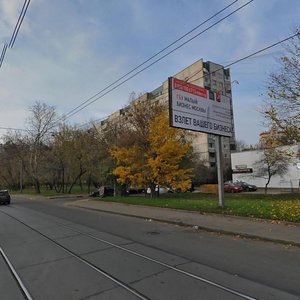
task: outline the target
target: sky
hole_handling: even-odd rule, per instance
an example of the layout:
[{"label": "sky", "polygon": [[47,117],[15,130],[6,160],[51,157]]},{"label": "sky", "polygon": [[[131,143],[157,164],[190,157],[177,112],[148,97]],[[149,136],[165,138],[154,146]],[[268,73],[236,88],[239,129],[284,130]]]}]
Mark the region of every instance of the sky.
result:
[{"label": "sky", "polygon": [[[0,139],[6,132],[5,128],[25,129],[30,115],[29,109],[38,101],[54,107],[59,115],[65,115],[97,93],[186,33],[234,1],[231,0],[50,0],[31,0],[13,47],[7,49],[0,72]],[[300,7],[300,0],[255,0],[242,9],[197,37],[114,90],[67,119],[67,123],[80,125],[95,120],[99,120],[124,107],[128,102],[132,92],[138,94],[150,92],[161,85],[163,81],[202,58],[206,61],[212,61],[224,66],[292,35],[299,25]],[[265,130],[259,108],[263,103],[266,92],[268,74],[279,69],[277,58],[284,54],[284,48],[280,45],[230,67],[231,72],[236,138],[249,145],[258,143],[260,133]],[[0,0],[0,51],[11,38],[25,0]],[[239,0],[226,11],[198,29],[170,49],[171,50],[239,7],[249,1]]]}]

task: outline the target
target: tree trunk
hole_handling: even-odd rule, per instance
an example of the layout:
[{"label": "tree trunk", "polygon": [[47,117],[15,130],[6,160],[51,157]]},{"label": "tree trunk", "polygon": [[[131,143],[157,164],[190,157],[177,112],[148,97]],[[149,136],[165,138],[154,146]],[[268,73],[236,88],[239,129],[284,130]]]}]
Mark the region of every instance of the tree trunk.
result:
[{"label": "tree trunk", "polygon": [[66,168],[62,167],[62,193],[65,193],[65,169]]},{"label": "tree trunk", "polygon": [[268,180],[265,186],[265,194],[267,194],[268,185],[269,185],[271,179],[271,175],[269,172],[268,176],[269,174],[268,179]]},{"label": "tree trunk", "polygon": [[151,197],[152,198],[154,198],[156,193],[155,194],[155,190],[156,184],[152,183],[151,185],[150,183]]},{"label": "tree trunk", "polygon": [[35,177],[34,182],[35,190],[37,194],[40,194],[40,183],[38,179],[36,178]]},{"label": "tree trunk", "polygon": [[80,179],[82,175],[86,173],[86,171],[81,171],[75,179],[71,184],[70,188],[69,189],[68,193],[71,194],[71,191],[73,187],[76,183],[78,180],[79,179]]}]

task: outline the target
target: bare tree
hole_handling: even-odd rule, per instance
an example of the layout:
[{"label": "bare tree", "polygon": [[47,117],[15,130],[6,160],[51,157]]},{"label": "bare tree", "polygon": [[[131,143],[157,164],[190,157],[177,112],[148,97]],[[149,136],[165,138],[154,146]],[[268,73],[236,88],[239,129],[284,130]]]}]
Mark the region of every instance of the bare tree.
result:
[{"label": "bare tree", "polygon": [[288,164],[291,158],[289,151],[284,147],[280,146],[280,141],[278,138],[278,132],[276,128],[277,127],[273,127],[264,137],[261,141],[260,146],[262,153],[261,158],[255,162],[254,167],[256,171],[254,175],[257,177],[262,177],[266,179],[265,189],[265,193],[267,193],[268,186],[272,177],[275,176],[283,176],[288,170]]},{"label": "bare tree", "polygon": [[27,142],[26,136],[19,131],[8,131],[6,135],[3,138],[4,143],[1,148],[1,161],[0,172],[2,179],[8,187],[16,190],[18,185],[21,190],[24,183],[25,185],[25,176],[27,180],[29,176],[29,171],[28,164],[29,158],[30,148]]},{"label": "bare tree", "polygon": [[267,122],[266,126],[276,126],[281,132],[281,137],[284,137],[285,141],[289,143],[295,142],[300,142],[300,134],[299,130],[300,126],[300,27],[295,32],[299,34],[291,40],[284,46],[285,50],[285,54],[278,61],[280,66],[279,70],[270,74],[268,82],[267,92],[268,98],[264,106],[261,111]]},{"label": "bare tree", "polygon": [[42,174],[40,169],[42,160],[43,160],[43,155],[47,149],[53,133],[57,125],[56,116],[56,112],[54,107],[37,101],[34,105],[29,108],[30,114],[27,120],[28,127],[27,134],[27,142],[30,147],[29,166],[29,171],[31,176],[37,193],[40,193],[40,179]]},{"label": "bare tree", "polygon": [[16,190],[19,186],[20,172],[20,167],[22,164],[20,159],[16,159],[19,157],[18,154],[19,148],[17,144],[10,142],[12,141],[8,141],[1,145],[0,146],[0,187],[4,188],[3,187]]},{"label": "bare tree", "polygon": [[270,149],[263,149],[263,153],[260,159],[261,160],[256,161],[254,165],[257,171],[256,170],[255,176],[257,177],[261,177],[266,179],[265,188],[265,193],[267,193],[268,186],[272,177],[275,176],[282,176],[287,172],[289,159],[281,151],[277,149],[277,150],[274,149],[270,151]]},{"label": "bare tree", "polygon": [[127,117],[128,119],[127,126],[126,130],[130,135],[134,144],[147,148],[148,139],[150,132],[150,125],[154,118],[158,116],[158,115],[166,108],[157,102],[151,103],[150,100],[137,100],[130,105],[128,109]]},{"label": "bare tree", "polygon": [[55,162],[56,170],[54,180],[56,189],[63,192],[68,190],[70,194],[75,185],[79,184],[79,185],[83,191],[83,183],[86,182],[90,190],[91,184],[95,185],[99,185],[99,178],[101,174],[101,170],[103,158],[108,156],[105,151],[105,147],[99,138],[96,128],[84,129],[78,128],[74,126],[70,126],[64,125],[56,135],[55,133],[52,151]]}]

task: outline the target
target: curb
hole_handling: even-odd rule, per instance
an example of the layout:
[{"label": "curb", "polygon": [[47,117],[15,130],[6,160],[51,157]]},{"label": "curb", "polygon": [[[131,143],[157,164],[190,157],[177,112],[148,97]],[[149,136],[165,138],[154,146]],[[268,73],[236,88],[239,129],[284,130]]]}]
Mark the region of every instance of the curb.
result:
[{"label": "curb", "polygon": [[62,195],[64,196],[50,196],[45,198],[50,199],[77,199],[84,198],[87,196],[81,195],[70,195],[66,196]]},{"label": "curb", "polygon": [[300,247],[300,243],[292,241],[288,241],[277,239],[270,238],[252,234],[236,232],[228,230],[222,230],[204,226],[187,224],[188,223],[167,220],[158,218],[148,218],[144,216],[135,215],[131,214],[112,211],[95,208],[86,207],[74,204],[74,203],[70,204],[69,202],[68,206],[76,207],[76,208],[94,211],[98,211],[110,214],[118,215],[137,218],[147,220],[151,220],[164,223],[173,225],[177,225],[183,227],[195,228],[199,230],[203,230],[209,232],[217,233],[232,236],[239,236],[245,238],[276,243],[288,246]]}]

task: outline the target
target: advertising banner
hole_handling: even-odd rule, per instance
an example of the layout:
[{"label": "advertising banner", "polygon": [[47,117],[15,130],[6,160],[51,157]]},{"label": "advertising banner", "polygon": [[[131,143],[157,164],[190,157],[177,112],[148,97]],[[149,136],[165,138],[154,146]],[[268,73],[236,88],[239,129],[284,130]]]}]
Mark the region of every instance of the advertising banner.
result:
[{"label": "advertising banner", "polygon": [[209,133],[217,135],[231,137],[233,131],[230,98],[219,93],[214,92],[172,77],[169,80],[169,99],[170,121],[170,126],[178,128],[186,129],[201,132]]}]

